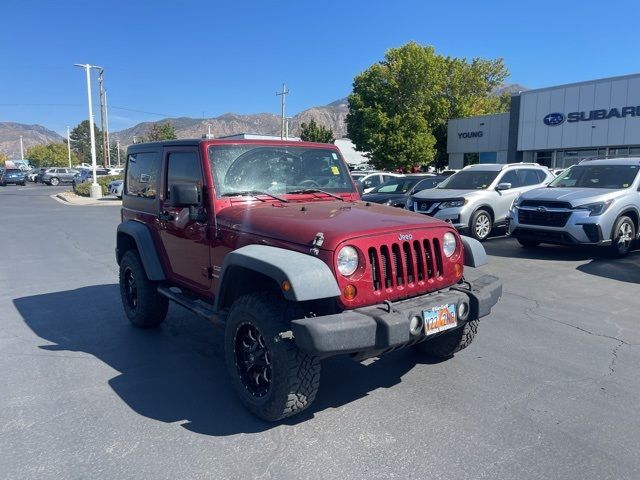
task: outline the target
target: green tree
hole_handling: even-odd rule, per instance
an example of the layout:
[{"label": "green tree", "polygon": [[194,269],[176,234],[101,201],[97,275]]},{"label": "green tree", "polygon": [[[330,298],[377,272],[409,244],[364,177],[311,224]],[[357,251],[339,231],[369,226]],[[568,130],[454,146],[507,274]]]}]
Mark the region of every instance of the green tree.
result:
[{"label": "green tree", "polygon": [[150,129],[145,138],[146,141],[151,141],[172,140],[177,138],[175,127],[168,122],[163,124],[157,123],[153,124]]},{"label": "green tree", "polygon": [[384,60],[372,66],[354,78],[353,91],[348,100],[347,131],[357,150],[369,152],[372,163],[379,168],[403,168],[430,163],[446,158],[446,136],[448,119],[497,112],[505,108],[497,97],[491,96],[491,91],[497,86],[502,84],[508,73],[502,59],[490,60],[475,58],[471,60],[438,55],[433,47],[410,42],[404,46],[387,51]]},{"label": "green tree", "polygon": [[[25,156],[33,166],[37,167],[44,166],[68,166],[68,152],[66,143],[51,143],[47,145],[38,145],[28,148]],[[73,151],[71,156],[72,165],[78,163],[78,157]]]},{"label": "green tree", "polygon": [[334,143],[335,139],[334,135],[331,129],[317,124],[313,118],[309,123],[310,124],[301,123],[300,138],[304,141],[324,143]]},{"label": "green tree", "polygon": [[[72,151],[76,153],[81,162],[92,163],[89,122],[90,121],[86,120],[79,124],[72,130],[70,134]],[[97,164],[104,164],[104,160],[101,147],[102,143],[102,132],[94,123],[94,128],[96,155]]]},{"label": "green tree", "polygon": [[9,160],[9,157],[5,154],[1,152],[0,153],[0,165],[4,165],[7,160]]}]

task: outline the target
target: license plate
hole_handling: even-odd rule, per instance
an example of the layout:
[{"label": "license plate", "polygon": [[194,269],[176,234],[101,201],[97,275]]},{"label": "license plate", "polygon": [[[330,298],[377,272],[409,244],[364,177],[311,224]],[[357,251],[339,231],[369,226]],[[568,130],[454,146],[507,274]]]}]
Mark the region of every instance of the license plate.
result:
[{"label": "license plate", "polygon": [[456,308],[455,304],[449,304],[431,308],[428,310],[424,310],[423,313],[425,324],[425,334],[430,335],[454,328],[457,326]]}]

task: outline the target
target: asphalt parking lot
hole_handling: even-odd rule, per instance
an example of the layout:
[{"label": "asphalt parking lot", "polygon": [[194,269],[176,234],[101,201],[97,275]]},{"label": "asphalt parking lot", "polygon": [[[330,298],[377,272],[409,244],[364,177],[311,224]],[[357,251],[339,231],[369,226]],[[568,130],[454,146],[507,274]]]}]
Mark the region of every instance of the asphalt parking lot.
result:
[{"label": "asphalt parking lot", "polygon": [[118,206],[84,207],[60,204],[48,196],[65,189],[31,185],[0,188],[0,238],[3,252],[0,273],[0,478],[234,478],[599,479],[640,479],[640,314],[640,250],[621,260],[611,260],[593,251],[548,247],[528,251],[509,238],[495,237],[485,244],[491,263],[481,270],[502,277],[506,293],[491,317],[481,322],[479,335],[471,346],[449,361],[430,364],[410,350],[399,351],[365,365],[341,357],[324,362],[319,396],[309,411],[282,424],[267,424],[251,416],[237,402],[223,363],[221,331],[173,305],[166,322],[157,331],[141,331],[130,326],[121,309],[113,249],[119,216]]}]

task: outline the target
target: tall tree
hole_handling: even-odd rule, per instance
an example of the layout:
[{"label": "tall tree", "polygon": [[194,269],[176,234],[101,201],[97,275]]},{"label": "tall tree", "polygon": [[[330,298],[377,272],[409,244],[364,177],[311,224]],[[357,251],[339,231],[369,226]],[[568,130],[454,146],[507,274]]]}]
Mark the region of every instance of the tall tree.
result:
[{"label": "tall tree", "polygon": [[1,152],[0,153],[0,165],[2,165],[4,166],[6,161],[9,160],[9,157],[5,154]]},{"label": "tall tree", "polygon": [[446,158],[446,141],[447,123],[450,118],[499,112],[505,108],[499,99],[491,95],[492,89],[502,84],[508,73],[502,59],[490,60],[475,58],[470,61],[461,58],[447,57],[437,54],[433,47],[410,42],[404,46],[387,51],[384,60],[371,66],[354,79],[353,92],[348,98],[347,132],[358,150],[368,152],[374,166],[388,168],[408,168],[415,165],[431,163],[437,159]]},{"label": "tall tree", "polygon": [[[76,126],[70,133],[72,151],[76,153],[81,162],[92,163],[91,152],[89,121],[85,120]],[[102,132],[94,123],[94,129],[96,152],[96,158],[97,164],[104,164],[104,160],[101,147],[102,143]]]},{"label": "tall tree", "polygon": [[174,126],[168,122],[162,124],[158,123],[153,124],[150,129],[145,138],[146,141],[153,141],[170,140],[177,139],[176,131]]},{"label": "tall tree", "polygon": [[[65,143],[51,143],[47,145],[38,145],[28,148],[25,156],[33,166],[37,167],[44,166],[68,166],[68,151]],[[71,161],[73,166],[78,162],[78,157],[73,151]]]},{"label": "tall tree", "polygon": [[335,139],[334,135],[331,129],[317,124],[313,118],[308,124],[302,122],[300,128],[301,128],[300,135],[301,140],[306,141],[324,143],[334,143]]}]

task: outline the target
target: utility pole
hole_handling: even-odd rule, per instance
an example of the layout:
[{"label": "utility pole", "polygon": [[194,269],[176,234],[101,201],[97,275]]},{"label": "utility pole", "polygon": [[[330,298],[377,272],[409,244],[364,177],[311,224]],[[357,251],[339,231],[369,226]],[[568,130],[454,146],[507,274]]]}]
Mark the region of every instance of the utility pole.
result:
[{"label": "utility pole", "polygon": [[97,66],[93,66],[89,64],[74,64],[74,65],[85,69],[86,75],[87,91],[90,135],[92,164],[93,178],[93,182],[91,186],[90,196],[93,198],[98,198],[102,197],[102,191],[100,186],[97,182],[96,169],[96,151],[95,140],[94,123],[91,90],[91,81],[90,70],[93,68],[101,70],[103,69]]},{"label": "utility pole", "polygon": [[23,136],[20,136],[20,144],[21,160],[24,160],[24,151],[23,140]]},{"label": "utility pole", "polygon": [[286,95],[289,94],[289,90],[286,89],[286,86],[283,82],[282,87],[282,91],[276,94],[276,96],[281,96],[281,140],[284,140],[285,136],[286,120],[285,116],[286,102]]},{"label": "utility pole", "polygon": [[107,102],[107,93],[105,90],[104,94],[105,118],[105,125],[106,131],[102,131],[104,136],[106,133],[106,140],[107,152],[106,156],[107,168],[111,168],[111,159],[110,155],[111,151],[109,133],[108,107]]},{"label": "utility pole", "polygon": [[117,166],[119,167],[121,166],[120,157],[120,142],[118,138],[117,142],[116,147],[117,145]]},{"label": "utility pole", "polygon": [[102,151],[103,165],[106,160],[107,156],[106,152],[107,148],[105,134],[105,92],[103,83],[104,81],[104,69],[100,69],[98,78],[99,90],[100,111],[100,115],[101,119],[100,128],[102,133],[101,137],[102,141]]},{"label": "utility pole", "polygon": [[71,143],[70,136],[70,130],[69,126],[66,127],[67,131],[67,135],[68,155],[68,160],[69,168],[73,167],[72,166],[71,161],[71,152],[70,141]]}]

